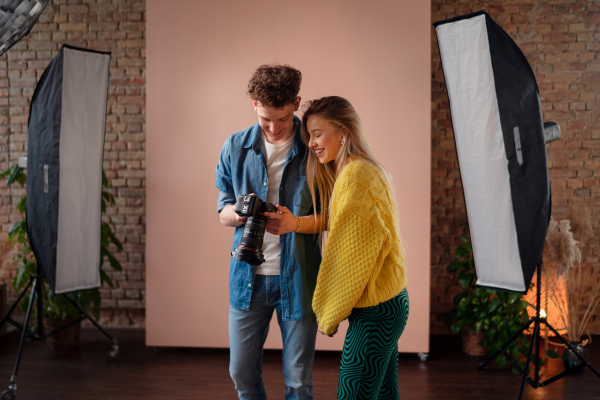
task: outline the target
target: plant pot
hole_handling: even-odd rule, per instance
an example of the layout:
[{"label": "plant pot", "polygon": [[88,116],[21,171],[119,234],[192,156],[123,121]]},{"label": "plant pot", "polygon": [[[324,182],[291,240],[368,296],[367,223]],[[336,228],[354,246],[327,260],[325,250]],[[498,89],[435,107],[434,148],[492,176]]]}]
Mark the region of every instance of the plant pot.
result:
[{"label": "plant pot", "polygon": [[463,352],[469,355],[474,356],[482,356],[487,354],[486,350],[481,344],[484,339],[484,335],[482,331],[476,333],[470,328],[466,328],[461,330],[461,334],[462,346]]},{"label": "plant pot", "polygon": [[[52,334],[46,338],[46,342],[50,350],[65,351],[75,350],[79,348],[81,320],[74,323],[77,319],[71,318],[59,321],[55,324],[50,318],[44,317],[43,320],[46,334]],[[53,332],[70,324],[73,324],[55,333]]]}]

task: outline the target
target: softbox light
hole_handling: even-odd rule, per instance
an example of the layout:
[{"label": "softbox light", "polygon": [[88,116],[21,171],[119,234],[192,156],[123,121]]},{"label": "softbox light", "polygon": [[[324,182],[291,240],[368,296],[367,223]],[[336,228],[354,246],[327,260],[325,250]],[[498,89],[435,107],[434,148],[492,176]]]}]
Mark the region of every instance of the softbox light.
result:
[{"label": "softbox light", "polygon": [[21,39],[28,34],[50,0],[2,0],[0,7],[0,56],[8,50]]},{"label": "softbox light", "polygon": [[100,286],[99,267],[100,259],[102,163],[106,117],[109,60],[110,54],[63,46],[45,70],[34,92],[30,107],[28,131],[27,176],[26,194],[27,230],[31,245],[42,272],[52,290],[57,294]]},{"label": "softbox light", "polygon": [[525,293],[540,261],[550,218],[551,202],[544,133],[538,89],[534,74],[524,55],[506,32],[484,11],[434,24],[438,41],[449,100],[454,134],[477,275],[477,284],[483,287]]}]

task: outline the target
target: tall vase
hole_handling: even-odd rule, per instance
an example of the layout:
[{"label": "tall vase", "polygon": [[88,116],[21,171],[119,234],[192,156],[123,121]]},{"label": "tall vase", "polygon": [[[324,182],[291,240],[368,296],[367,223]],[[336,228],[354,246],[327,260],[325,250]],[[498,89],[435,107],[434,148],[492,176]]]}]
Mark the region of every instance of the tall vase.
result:
[{"label": "tall vase", "polygon": [[[566,369],[569,370],[581,371],[584,369],[585,365],[581,359],[568,347],[566,347],[563,359],[563,363]],[[580,342],[570,342],[571,346],[576,349],[577,353],[584,357],[584,348]]]}]

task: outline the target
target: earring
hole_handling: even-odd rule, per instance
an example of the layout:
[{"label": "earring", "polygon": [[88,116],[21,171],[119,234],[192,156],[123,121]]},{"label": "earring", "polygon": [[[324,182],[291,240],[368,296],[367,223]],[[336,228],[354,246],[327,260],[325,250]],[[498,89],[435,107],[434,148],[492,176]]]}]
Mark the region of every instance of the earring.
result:
[{"label": "earring", "polygon": [[345,141],[346,140],[342,139],[341,144],[342,145],[344,145]]}]

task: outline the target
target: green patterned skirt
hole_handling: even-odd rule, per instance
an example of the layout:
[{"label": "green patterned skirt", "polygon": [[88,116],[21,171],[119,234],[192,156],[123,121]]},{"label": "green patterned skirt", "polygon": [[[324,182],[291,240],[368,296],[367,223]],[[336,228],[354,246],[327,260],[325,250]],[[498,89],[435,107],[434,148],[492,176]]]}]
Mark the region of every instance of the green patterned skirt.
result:
[{"label": "green patterned skirt", "polygon": [[365,308],[354,308],[349,318],[349,326],[345,339],[341,363],[338,390],[338,400],[365,400],[369,399],[386,400],[398,400],[398,341],[406,325],[409,310],[408,291],[404,289],[395,297],[376,306]]}]

